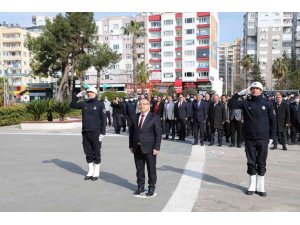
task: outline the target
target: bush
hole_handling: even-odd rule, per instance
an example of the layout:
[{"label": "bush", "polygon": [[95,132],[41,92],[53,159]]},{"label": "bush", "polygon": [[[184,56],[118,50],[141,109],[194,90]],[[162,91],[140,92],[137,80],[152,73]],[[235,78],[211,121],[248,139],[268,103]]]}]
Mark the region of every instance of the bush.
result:
[{"label": "bush", "polygon": [[56,101],[53,105],[52,107],[53,111],[57,112],[59,115],[59,119],[60,121],[64,121],[65,117],[65,115],[71,111],[70,104],[68,101]]},{"label": "bush", "polygon": [[47,101],[43,101],[37,100],[38,101],[33,101],[27,104],[26,107],[28,113],[34,116],[34,121],[39,121],[41,120],[41,116],[47,111]]},{"label": "bush", "polygon": [[128,95],[124,92],[108,91],[107,91],[102,94],[100,99],[103,100],[104,100],[105,97],[109,98],[107,99],[112,102],[115,98],[116,97],[123,98],[127,96]]}]

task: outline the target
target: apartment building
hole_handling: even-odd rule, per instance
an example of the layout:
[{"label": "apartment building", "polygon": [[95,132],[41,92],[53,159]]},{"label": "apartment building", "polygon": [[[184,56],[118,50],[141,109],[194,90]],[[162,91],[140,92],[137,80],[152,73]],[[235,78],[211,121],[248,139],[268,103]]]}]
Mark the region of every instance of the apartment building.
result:
[{"label": "apartment building", "polygon": [[[8,86],[12,87],[14,94],[16,98],[20,98],[19,93],[27,88],[28,84],[41,82],[46,83],[51,83],[50,77],[48,80],[47,78],[35,79],[30,76],[30,62],[31,54],[25,46],[25,42],[28,31],[27,30],[16,25],[5,26],[0,26],[0,76],[8,78]],[[39,34],[32,32],[29,34],[36,38]]]},{"label": "apartment building", "polygon": [[236,88],[235,84],[239,81],[241,80],[241,43],[242,45],[241,39],[237,39],[232,43],[227,43],[229,42],[222,43],[220,44],[219,49],[219,75],[222,80],[223,78],[223,93],[226,94],[233,94]]},{"label": "apartment building", "polygon": [[148,45],[149,51],[147,52],[149,61],[152,83],[173,83],[177,92],[181,93],[184,88],[192,87],[197,89],[201,92],[202,90],[213,89],[218,93],[222,93],[222,81],[219,79],[218,66],[217,43],[218,39],[218,17],[213,13],[197,12],[191,13],[156,13],[147,16],[148,24]]},{"label": "apartment building", "polygon": [[292,48],[296,54],[298,60],[299,58],[300,60],[300,12],[294,12],[293,15],[293,24],[292,37],[293,41]]},{"label": "apartment building", "polygon": [[[244,54],[248,54],[253,56],[253,58],[257,63],[259,60],[262,74],[262,78],[264,78],[266,82],[266,89],[272,89],[276,83],[276,79],[272,79],[272,65],[274,60],[282,56],[284,52],[290,56],[293,42],[292,36],[293,24],[293,17],[294,13],[290,12],[260,12],[256,13],[250,12],[252,13],[246,13],[244,17]],[[252,79],[247,79],[250,81]]]}]

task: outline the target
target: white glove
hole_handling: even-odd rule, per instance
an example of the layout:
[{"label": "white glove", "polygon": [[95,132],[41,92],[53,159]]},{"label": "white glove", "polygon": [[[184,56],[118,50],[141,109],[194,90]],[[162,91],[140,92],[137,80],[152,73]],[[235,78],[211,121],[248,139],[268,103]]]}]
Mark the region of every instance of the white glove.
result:
[{"label": "white glove", "polygon": [[242,96],[247,95],[249,94],[249,90],[251,89],[248,88],[243,90],[239,92],[238,91],[238,95]]},{"label": "white glove", "polygon": [[104,137],[104,135],[100,134],[99,139],[99,140],[101,143]]},{"label": "white glove", "polygon": [[268,149],[269,147],[270,149],[273,142],[273,139],[269,139]]},{"label": "white glove", "polygon": [[86,91],[83,91],[79,93],[75,96],[78,97],[83,97],[81,96],[85,95]]}]

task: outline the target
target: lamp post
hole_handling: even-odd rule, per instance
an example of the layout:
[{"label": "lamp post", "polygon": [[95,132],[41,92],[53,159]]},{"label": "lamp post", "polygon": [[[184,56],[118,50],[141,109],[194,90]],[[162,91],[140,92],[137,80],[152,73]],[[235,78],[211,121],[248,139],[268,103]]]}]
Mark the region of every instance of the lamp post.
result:
[{"label": "lamp post", "polygon": [[14,84],[13,69],[13,65],[11,65],[13,64],[9,65],[9,69],[11,74],[10,73],[11,77],[11,93],[12,91],[11,96],[11,100],[10,104],[12,105],[14,102]]}]

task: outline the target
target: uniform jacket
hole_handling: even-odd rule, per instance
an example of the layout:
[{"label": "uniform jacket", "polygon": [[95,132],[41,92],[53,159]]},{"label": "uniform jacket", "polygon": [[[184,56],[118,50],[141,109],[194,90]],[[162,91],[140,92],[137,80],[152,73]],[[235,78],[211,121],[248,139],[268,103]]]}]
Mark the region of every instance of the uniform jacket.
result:
[{"label": "uniform jacket", "polygon": [[244,121],[244,131],[245,139],[250,139],[263,140],[274,139],[276,124],[275,113],[272,102],[270,102],[263,98],[262,95],[256,97],[252,96],[246,100],[238,101],[240,96],[236,93],[229,101],[228,105],[232,108],[238,108],[242,109],[243,113]]},{"label": "uniform jacket", "polygon": [[97,100],[96,98],[85,101],[77,102],[78,98],[74,95],[70,104],[70,107],[74,109],[82,109],[82,130],[85,131],[100,131],[101,134],[105,135],[106,131],[106,116],[105,112],[106,112],[105,108],[104,103]]}]

